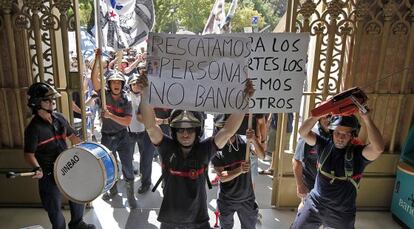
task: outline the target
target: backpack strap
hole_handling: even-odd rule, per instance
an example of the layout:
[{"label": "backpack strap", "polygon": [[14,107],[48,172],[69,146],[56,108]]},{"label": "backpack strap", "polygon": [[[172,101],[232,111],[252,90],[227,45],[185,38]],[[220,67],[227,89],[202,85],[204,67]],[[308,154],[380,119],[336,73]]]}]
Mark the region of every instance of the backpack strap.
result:
[{"label": "backpack strap", "polygon": [[[161,160],[161,168],[162,170],[161,175],[151,190],[153,192],[155,192],[158,187],[162,181],[165,177],[165,173],[166,173],[168,169],[166,165],[167,164],[164,164]],[[170,163],[172,163],[175,157],[176,157],[174,153],[173,153],[170,158]]]},{"label": "backpack strap", "polygon": [[336,176],[334,171],[332,170],[329,172],[323,171],[322,168],[327,159],[330,155],[334,145],[332,142],[329,152],[326,152],[326,146],[321,155],[321,159],[322,163],[318,166],[318,170],[321,174],[330,179],[330,183],[332,184],[336,179],[338,180],[349,181],[358,191],[359,187],[359,183],[353,178],[359,177],[357,176],[353,176],[354,161],[353,152],[353,147],[348,145],[344,160],[344,166],[345,176]]},{"label": "backpack strap", "polygon": [[158,187],[163,179],[164,178],[164,174],[163,171],[161,175],[153,187],[151,191],[154,192],[155,192]]}]

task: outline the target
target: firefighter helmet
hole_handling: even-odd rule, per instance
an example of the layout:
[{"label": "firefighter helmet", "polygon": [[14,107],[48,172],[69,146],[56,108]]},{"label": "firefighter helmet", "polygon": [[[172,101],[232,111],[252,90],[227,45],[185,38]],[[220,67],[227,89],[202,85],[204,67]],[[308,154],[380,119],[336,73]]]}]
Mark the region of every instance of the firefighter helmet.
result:
[{"label": "firefighter helmet", "polygon": [[352,128],[352,135],[353,137],[357,137],[359,133],[360,127],[361,127],[358,120],[355,115],[351,115],[349,116],[332,116],[330,122],[329,129],[333,131],[334,130],[339,126],[344,126]]},{"label": "firefighter helmet", "polygon": [[27,93],[28,99],[28,106],[33,109],[31,110],[34,112],[40,108],[40,104],[42,100],[53,99],[57,98],[61,96],[52,86],[46,83],[33,83],[29,88]]}]

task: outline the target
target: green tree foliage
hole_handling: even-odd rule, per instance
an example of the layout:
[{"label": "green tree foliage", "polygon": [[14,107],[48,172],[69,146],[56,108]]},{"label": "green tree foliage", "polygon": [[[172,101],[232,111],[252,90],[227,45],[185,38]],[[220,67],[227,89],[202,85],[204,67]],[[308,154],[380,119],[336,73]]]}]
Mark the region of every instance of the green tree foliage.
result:
[{"label": "green tree foliage", "polygon": [[174,12],[178,5],[178,0],[154,0],[155,16],[155,26],[153,30],[153,31],[158,32],[170,32],[172,31],[172,27],[175,26],[173,18]]},{"label": "green tree foliage", "polygon": [[209,16],[214,3],[214,1],[208,0],[200,0],[196,1],[192,0],[181,0],[181,4],[177,12],[180,19],[179,22],[180,26],[190,31],[197,33],[201,33],[205,26],[207,20]]},{"label": "green tree foliage", "polygon": [[[174,33],[180,28],[197,33],[201,33],[204,27],[213,6],[215,0],[154,0],[155,14],[155,26],[153,31],[158,32]],[[253,16],[259,16],[259,30],[268,24],[273,29],[285,12],[286,10],[288,0],[239,0],[237,9],[232,22],[232,32],[243,32],[243,27],[247,27],[251,26],[251,20]],[[80,24],[83,26],[93,23],[94,15],[92,0],[79,0],[80,12]],[[231,3],[231,0],[226,0],[226,9],[228,9]]]},{"label": "green tree foliage", "polygon": [[[278,23],[280,19],[284,14],[286,12],[287,6],[287,1],[289,0],[239,0],[240,6],[257,10],[257,11],[264,16],[259,19],[264,20],[265,24],[270,26],[272,29],[277,26]],[[260,25],[259,28],[261,28]]]},{"label": "green tree foliage", "polygon": [[208,0],[200,0],[196,1],[192,0],[156,0],[154,1],[156,16],[156,23],[154,31],[159,32],[176,32],[179,26],[180,27],[193,32],[198,33],[202,32],[203,29],[212,8],[214,1]]},{"label": "green tree foliage", "polygon": [[90,20],[93,20],[94,16],[93,10],[94,6],[93,5],[93,1],[89,0],[79,0],[79,8],[80,16],[79,18],[81,27],[82,26],[87,26]]},{"label": "green tree foliage", "polygon": [[242,32],[244,31],[244,27],[251,27],[251,23],[253,15],[254,16],[259,16],[259,19],[258,28],[262,28],[264,26],[264,22],[263,17],[258,11],[251,9],[253,8],[244,7],[242,8],[238,7],[235,14],[231,24],[232,28],[232,32]]}]

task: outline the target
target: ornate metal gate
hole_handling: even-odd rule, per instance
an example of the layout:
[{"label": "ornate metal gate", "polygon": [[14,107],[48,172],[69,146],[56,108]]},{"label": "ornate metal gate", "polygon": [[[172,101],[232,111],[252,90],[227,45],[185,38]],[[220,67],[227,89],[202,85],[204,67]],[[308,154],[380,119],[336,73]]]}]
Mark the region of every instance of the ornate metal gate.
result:
[{"label": "ornate metal gate", "polygon": [[[23,141],[24,129],[30,119],[31,114],[26,105],[27,101],[26,94],[28,86],[35,82],[46,82],[55,86],[62,95],[62,99],[58,101],[57,107],[73,121],[71,96],[73,91],[80,91],[82,87],[80,74],[82,67],[82,61],[79,61],[78,70],[73,72],[69,72],[69,60],[68,31],[74,31],[77,35],[77,47],[80,47],[79,42],[79,26],[77,18],[79,8],[76,0],[0,0],[0,44],[2,52],[0,54],[0,105],[2,112],[0,116],[0,170],[19,169],[27,167],[23,159]],[[0,204],[39,203],[36,184],[28,180],[15,180],[11,182],[1,176],[0,181],[1,186],[6,188],[1,191]],[[82,59],[79,48],[77,54],[78,59]],[[26,193],[20,196],[19,190]]]}]

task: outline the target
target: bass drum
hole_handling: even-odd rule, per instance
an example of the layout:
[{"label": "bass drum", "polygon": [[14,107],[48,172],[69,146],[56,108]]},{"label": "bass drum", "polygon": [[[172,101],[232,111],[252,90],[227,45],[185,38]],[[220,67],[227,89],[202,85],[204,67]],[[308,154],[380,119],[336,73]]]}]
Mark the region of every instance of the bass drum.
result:
[{"label": "bass drum", "polygon": [[100,144],[92,142],[84,142],[62,152],[57,159],[54,166],[54,178],[62,194],[72,201],[79,203],[88,203],[95,199],[101,194],[109,190],[114,184],[118,178],[118,169],[116,161],[111,152],[104,146]]}]

